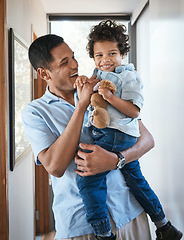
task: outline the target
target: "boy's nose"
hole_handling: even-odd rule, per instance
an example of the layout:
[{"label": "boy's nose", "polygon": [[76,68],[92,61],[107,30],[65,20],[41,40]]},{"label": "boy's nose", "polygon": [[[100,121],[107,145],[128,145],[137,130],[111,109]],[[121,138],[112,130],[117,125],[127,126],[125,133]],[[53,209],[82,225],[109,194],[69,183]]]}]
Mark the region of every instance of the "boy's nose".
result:
[{"label": "boy's nose", "polygon": [[106,63],[110,61],[109,57],[104,57],[102,61],[102,64]]}]

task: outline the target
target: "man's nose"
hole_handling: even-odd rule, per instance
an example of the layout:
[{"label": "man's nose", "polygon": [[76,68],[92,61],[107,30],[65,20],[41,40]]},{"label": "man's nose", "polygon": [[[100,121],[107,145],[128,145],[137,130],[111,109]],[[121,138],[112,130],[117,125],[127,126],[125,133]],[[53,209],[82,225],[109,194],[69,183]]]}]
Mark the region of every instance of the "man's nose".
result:
[{"label": "man's nose", "polygon": [[78,68],[78,64],[77,60],[72,58],[70,62],[71,69],[72,68]]}]

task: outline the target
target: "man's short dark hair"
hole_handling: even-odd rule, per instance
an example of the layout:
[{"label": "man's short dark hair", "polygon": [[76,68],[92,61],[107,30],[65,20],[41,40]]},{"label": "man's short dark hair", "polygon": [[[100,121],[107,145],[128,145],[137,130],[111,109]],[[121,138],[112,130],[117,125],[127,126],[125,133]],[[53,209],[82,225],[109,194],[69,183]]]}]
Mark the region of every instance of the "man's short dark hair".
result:
[{"label": "man's short dark hair", "polygon": [[126,33],[126,26],[122,24],[120,25],[121,24],[118,25],[115,21],[109,20],[103,20],[105,21],[101,21],[98,25],[94,26],[93,27],[88,37],[88,41],[87,50],[91,58],[94,58],[94,45],[96,42],[100,42],[107,41],[117,42],[119,50],[122,55],[124,55],[128,53],[130,49],[129,42],[128,44],[129,37]]},{"label": "man's short dark hair", "polygon": [[62,37],[52,34],[48,34],[38,38],[30,45],[28,55],[29,53],[29,59],[31,64],[35,70],[36,70],[41,67],[43,68],[50,69],[50,64],[53,60],[53,58],[50,52],[53,48],[58,46],[64,42],[64,40]]}]

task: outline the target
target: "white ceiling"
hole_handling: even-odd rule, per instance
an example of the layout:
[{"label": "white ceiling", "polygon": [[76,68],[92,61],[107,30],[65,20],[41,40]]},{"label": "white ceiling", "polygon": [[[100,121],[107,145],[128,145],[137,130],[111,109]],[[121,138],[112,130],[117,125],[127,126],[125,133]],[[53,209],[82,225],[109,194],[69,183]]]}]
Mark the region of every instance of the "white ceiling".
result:
[{"label": "white ceiling", "polygon": [[90,13],[96,13],[94,14],[103,13],[120,13],[131,14],[137,7],[141,0],[41,0],[41,2],[46,13],[50,14],[75,13],[79,14]]}]

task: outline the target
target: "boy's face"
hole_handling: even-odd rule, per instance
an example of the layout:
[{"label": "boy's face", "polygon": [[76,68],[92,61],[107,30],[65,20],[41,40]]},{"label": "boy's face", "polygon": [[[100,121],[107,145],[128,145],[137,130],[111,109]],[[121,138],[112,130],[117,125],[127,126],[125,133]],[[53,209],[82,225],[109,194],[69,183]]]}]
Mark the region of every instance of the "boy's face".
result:
[{"label": "boy's face", "polygon": [[96,67],[100,70],[109,72],[113,72],[117,66],[121,65],[122,60],[124,56],[120,54],[120,53],[117,42],[108,41],[105,41],[101,42],[96,42],[94,45],[94,59]]}]

